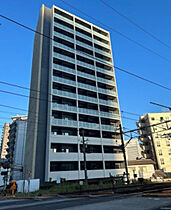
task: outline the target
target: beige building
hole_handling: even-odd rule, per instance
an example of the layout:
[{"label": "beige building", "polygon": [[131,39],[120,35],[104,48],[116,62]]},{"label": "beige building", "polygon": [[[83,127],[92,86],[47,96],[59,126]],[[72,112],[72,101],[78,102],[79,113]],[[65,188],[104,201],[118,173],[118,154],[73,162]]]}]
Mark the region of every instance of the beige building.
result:
[{"label": "beige building", "polygon": [[5,123],[3,129],[2,139],[1,148],[1,159],[7,158],[6,157],[7,153],[6,149],[7,151],[8,145],[7,144],[9,140],[9,133],[10,127],[10,123]]},{"label": "beige building", "polygon": [[144,157],[149,159],[149,158],[155,161],[155,169],[159,169],[164,171],[165,172],[171,172],[171,129],[170,131],[171,125],[171,113],[167,112],[169,113],[150,113],[140,117],[139,123],[136,124],[142,129],[139,131],[140,135],[140,139],[143,143]]},{"label": "beige building", "polygon": [[125,141],[126,147],[125,146],[126,152],[128,161],[129,160],[134,160],[142,158],[142,148],[140,146],[138,139],[133,139],[127,144],[128,141]]},{"label": "beige building", "polygon": [[130,180],[135,180],[139,178],[147,179],[151,179],[153,176],[155,172],[154,167],[154,161],[153,161],[150,159],[143,159],[139,160],[129,160],[128,163],[128,171],[130,176]]}]

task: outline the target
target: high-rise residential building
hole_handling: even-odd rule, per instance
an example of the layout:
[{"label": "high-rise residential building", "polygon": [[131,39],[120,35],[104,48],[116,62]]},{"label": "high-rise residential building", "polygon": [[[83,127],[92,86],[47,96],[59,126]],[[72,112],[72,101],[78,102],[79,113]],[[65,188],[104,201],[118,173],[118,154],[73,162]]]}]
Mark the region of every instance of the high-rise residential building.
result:
[{"label": "high-rise residential building", "polygon": [[9,135],[10,123],[5,123],[3,129],[2,137],[1,144],[1,159],[5,159],[7,154],[7,151],[6,151],[8,147],[8,144],[7,144],[9,140]]},{"label": "high-rise residential building", "polygon": [[162,170],[165,172],[171,172],[171,129],[171,113],[167,112],[169,113],[149,113],[144,116],[141,116],[138,123],[136,124],[142,129],[138,132],[140,132],[140,140],[142,141],[143,145],[144,154],[145,158],[152,159],[155,161],[155,168],[158,169]]},{"label": "high-rise residential building", "polygon": [[45,36],[35,33],[31,81],[31,87],[27,133],[25,161],[25,173],[32,178],[40,178],[42,182],[51,180],[55,180],[60,177],[69,180],[79,180],[84,179],[84,169],[83,146],[82,137],[84,132],[84,138],[87,144],[86,148],[86,152],[88,179],[107,178],[110,174],[114,175],[123,174],[124,168],[123,154],[119,146],[121,144],[119,131],[118,127],[121,122],[117,91],[113,63],[110,36],[109,32],[55,6],[50,9],[43,5],[41,9],[39,18],[36,30]]},{"label": "high-rise residential building", "polygon": [[127,155],[128,160],[134,160],[141,159],[143,157],[142,154],[142,147],[141,149],[140,144],[138,140],[139,139],[132,139],[127,145],[127,141],[125,141],[126,147],[125,147]]},{"label": "high-rise residential building", "polygon": [[25,146],[26,139],[27,123],[27,116],[21,116],[17,115],[16,117],[12,117],[12,123],[10,124],[9,137],[9,143],[8,141],[9,148],[7,149],[8,153],[6,156],[10,165],[11,171],[11,178],[15,180],[18,180],[23,179],[23,172],[22,174],[24,162]]}]

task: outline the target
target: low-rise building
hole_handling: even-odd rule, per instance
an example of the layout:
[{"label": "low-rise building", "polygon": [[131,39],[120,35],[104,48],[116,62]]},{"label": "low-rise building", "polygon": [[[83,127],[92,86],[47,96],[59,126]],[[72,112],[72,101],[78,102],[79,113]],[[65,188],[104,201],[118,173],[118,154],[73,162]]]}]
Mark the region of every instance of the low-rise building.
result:
[{"label": "low-rise building", "polygon": [[1,159],[5,159],[6,158],[8,146],[9,136],[10,123],[5,123],[3,129],[2,137],[1,148]]},{"label": "low-rise building", "polygon": [[154,160],[155,164],[155,169],[157,170],[159,169],[167,173],[171,172],[171,129],[171,113],[169,112],[167,113],[149,113],[144,116],[141,116],[138,123],[136,124],[138,125],[140,129],[139,134],[140,132],[140,140],[142,141],[143,147],[144,156],[145,158]]},{"label": "low-rise building", "polygon": [[128,170],[130,178],[130,180],[137,180],[139,178],[147,179],[151,179],[153,176],[155,172],[154,165],[154,161],[150,159],[142,159],[138,160],[128,160]]},{"label": "low-rise building", "polygon": [[23,172],[22,174],[24,161],[25,147],[26,136],[27,124],[27,116],[17,116],[10,119],[12,119],[12,123],[10,124],[9,139],[9,144],[8,142],[9,147],[7,151],[8,151],[7,158],[10,164],[11,172],[11,178],[15,180],[18,180],[23,179]]}]

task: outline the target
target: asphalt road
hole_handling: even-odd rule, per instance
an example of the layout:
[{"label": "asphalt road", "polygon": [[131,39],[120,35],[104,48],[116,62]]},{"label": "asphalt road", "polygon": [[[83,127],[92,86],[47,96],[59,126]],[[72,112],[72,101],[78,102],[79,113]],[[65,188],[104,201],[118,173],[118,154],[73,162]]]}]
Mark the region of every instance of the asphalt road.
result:
[{"label": "asphalt road", "polygon": [[36,200],[30,200],[8,199],[0,199],[0,210],[8,210],[13,209],[18,210],[22,209],[27,210],[55,210],[59,209],[72,210],[164,210],[169,209],[171,210],[171,198],[149,198],[141,197],[140,193],[138,195],[134,194],[135,195],[114,195],[98,196],[94,196],[86,198],[70,198],[64,197],[58,198],[60,197],[54,198],[40,198]]}]

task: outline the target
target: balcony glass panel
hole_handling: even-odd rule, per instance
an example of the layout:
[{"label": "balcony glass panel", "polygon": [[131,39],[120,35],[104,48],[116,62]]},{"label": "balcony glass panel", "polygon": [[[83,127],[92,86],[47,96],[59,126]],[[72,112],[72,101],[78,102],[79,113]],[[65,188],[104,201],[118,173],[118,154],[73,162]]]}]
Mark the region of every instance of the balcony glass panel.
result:
[{"label": "balcony glass panel", "polygon": [[54,35],[61,38],[71,42],[74,43],[74,39],[70,37],[64,35],[55,31],[54,30]]},{"label": "balcony glass panel", "polygon": [[91,55],[85,54],[87,53],[77,51],[77,55],[79,55],[88,59],[90,59],[94,60],[94,57]]},{"label": "balcony glass panel", "polygon": [[118,131],[118,127],[117,127],[110,125],[102,125],[101,124],[102,130],[112,131],[114,132]]},{"label": "balcony glass panel", "polygon": [[111,57],[111,54],[105,51],[99,49],[95,47],[94,49],[96,50],[94,51],[103,55],[105,55]]},{"label": "balcony glass panel", "polygon": [[74,53],[75,53],[75,49],[69,47],[60,43],[54,42],[54,44],[53,45],[62,49],[66,49],[66,50],[71,52]]},{"label": "balcony glass panel", "polygon": [[53,64],[53,68],[59,70],[61,70],[67,73],[69,73],[67,72],[71,73],[75,75],[76,74],[75,70],[72,69],[67,67],[56,64]]},{"label": "balcony glass panel", "polygon": [[98,115],[98,111],[97,110],[87,109],[83,108],[79,108],[79,112],[82,113],[87,114]]},{"label": "balcony glass panel", "polygon": [[106,79],[99,77],[97,77],[97,81],[102,82],[106,84],[109,84],[114,85],[115,84],[114,81]]},{"label": "balcony glass panel", "polygon": [[57,81],[56,82],[68,84],[76,86],[76,82],[71,80],[65,79],[61,77],[53,76],[53,81]]},{"label": "balcony glass panel", "polygon": [[91,69],[95,69],[95,66],[92,65],[81,61],[77,60],[77,64],[78,64]]},{"label": "balcony glass panel", "polygon": [[76,39],[76,44],[77,44],[88,49],[93,50],[93,47],[89,45],[84,43],[77,40]]},{"label": "balcony glass panel", "polygon": [[78,95],[78,99],[88,101],[97,103],[97,101],[98,103],[97,98],[90,97],[82,95]]},{"label": "balcony glass panel", "polygon": [[96,70],[100,72],[106,74],[114,76],[113,75],[113,71],[110,71],[103,68],[97,67],[96,66]]},{"label": "balcony glass panel", "polygon": [[98,92],[107,94],[111,95],[116,96],[116,92],[111,90],[100,88],[98,88]]},{"label": "balcony glass panel", "polygon": [[109,100],[105,100],[99,99],[99,103],[106,105],[118,107],[118,104],[116,102]]},{"label": "balcony glass panel", "polygon": [[64,126],[77,127],[77,121],[71,120],[58,119],[52,118],[52,124],[58,126]]},{"label": "balcony glass panel", "polygon": [[69,61],[75,64],[75,59],[69,57],[58,53],[53,52],[53,56],[57,58],[62,59],[68,61]]},{"label": "balcony glass panel", "polygon": [[97,90],[95,86],[93,86],[81,83],[78,83],[78,87],[90,90],[98,91]]},{"label": "balcony glass panel", "polygon": [[94,43],[95,43],[108,49],[109,47],[109,45],[95,39],[94,38]]},{"label": "balcony glass panel", "polygon": [[99,124],[93,123],[83,122],[79,121],[79,127],[83,128],[96,129],[100,129],[99,126]]},{"label": "balcony glass panel", "polygon": [[90,41],[92,41],[92,38],[88,36],[86,36],[86,35],[81,33],[77,31],[75,31],[75,34]]},{"label": "balcony glass panel", "polygon": [[70,106],[66,104],[62,104],[52,103],[52,108],[57,110],[61,110],[70,111],[77,112],[77,108],[73,106]]},{"label": "balcony glass panel", "polygon": [[76,94],[70,92],[64,91],[53,89],[53,94],[56,94],[62,96],[70,97],[76,99]]},{"label": "balcony glass panel", "polygon": [[75,23],[75,27],[76,25],[77,27],[82,29],[86,31],[91,33],[91,29],[88,28],[83,26],[84,25],[78,24],[80,23]]},{"label": "balcony glass panel", "polygon": [[118,114],[116,114],[105,112],[100,112],[100,115],[103,117],[108,117],[112,118],[117,119],[119,120],[120,118]]},{"label": "balcony glass panel", "polygon": [[54,26],[59,27],[61,29],[65,30],[69,32],[74,33],[74,30],[63,25],[59,23],[54,22]]},{"label": "balcony glass panel", "polygon": [[58,19],[62,19],[61,20],[71,24],[72,25],[73,25],[73,21],[63,16],[59,15],[55,13],[54,12],[54,16],[58,18]]},{"label": "balcony glass panel", "polygon": [[97,36],[103,38],[101,39],[109,40],[108,36],[106,36],[95,31],[93,31],[93,34]]},{"label": "balcony glass panel", "polygon": [[86,78],[95,80],[95,76],[90,74],[85,73],[80,71],[77,71],[77,75],[80,76],[86,77]]}]

